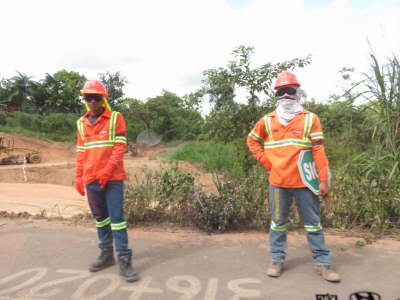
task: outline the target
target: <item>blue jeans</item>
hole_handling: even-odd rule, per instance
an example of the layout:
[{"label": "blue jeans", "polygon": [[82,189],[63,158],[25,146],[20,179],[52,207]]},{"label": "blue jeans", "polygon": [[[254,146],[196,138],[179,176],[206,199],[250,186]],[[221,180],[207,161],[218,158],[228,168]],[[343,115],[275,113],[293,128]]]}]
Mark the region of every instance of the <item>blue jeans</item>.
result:
[{"label": "blue jeans", "polygon": [[321,265],[331,265],[331,260],[329,254],[329,249],[325,246],[324,235],[320,221],[320,202],[318,197],[307,188],[285,188],[274,186],[270,184],[269,189],[269,207],[272,215],[271,220],[271,225],[269,234],[270,252],[273,261],[278,262],[284,262],[286,255],[285,251],[287,248],[287,221],[290,207],[294,198],[307,234],[308,244],[313,256],[315,263]]},{"label": "blue jeans", "polygon": [[132,255],[132,250],[128,248],[127,223],[124,218],[123,209],[123,181],[109,181],[106,185],[104,190],[100,188],[98,180],[86,185],[87,197],[91,211],[96,220],[96,225],[98,233],[98,237],[100,241],[99,246],[102,249],[113,248],[113,239],[115,242],[115,246],[119,256]]}]

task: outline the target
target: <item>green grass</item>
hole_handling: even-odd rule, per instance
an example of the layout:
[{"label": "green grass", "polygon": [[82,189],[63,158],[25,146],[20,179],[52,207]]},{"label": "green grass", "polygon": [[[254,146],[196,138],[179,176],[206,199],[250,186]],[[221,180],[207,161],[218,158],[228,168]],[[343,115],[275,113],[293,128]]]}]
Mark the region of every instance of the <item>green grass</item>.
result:
[{"label": "green grass", "polygon": [[233,172],[235,168],[234,153],[234,146],[230,144],[219,143],[213,142],[190,142],[192,143],[187,143],[180,146],[168,154],[168,158],[172,159],[179,160],[187,161],[191,163],[202,167],[209,171],[214,172],[219,172],[223,171],[228,172]]}]

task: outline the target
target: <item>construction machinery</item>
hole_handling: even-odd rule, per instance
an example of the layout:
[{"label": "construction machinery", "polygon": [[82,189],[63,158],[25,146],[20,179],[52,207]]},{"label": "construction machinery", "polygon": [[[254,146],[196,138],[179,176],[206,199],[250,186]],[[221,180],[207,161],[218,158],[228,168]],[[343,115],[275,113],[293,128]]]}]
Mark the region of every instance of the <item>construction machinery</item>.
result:
[{"label": "construction machinery", "polygon": [[0,136],[0,164],[18,164],[26,162],[29,163],[40,163],[42,159],[41,155],[39,151],[33,149],[16,147],[14,145],[14,138],[7,138],[3,136]]}]

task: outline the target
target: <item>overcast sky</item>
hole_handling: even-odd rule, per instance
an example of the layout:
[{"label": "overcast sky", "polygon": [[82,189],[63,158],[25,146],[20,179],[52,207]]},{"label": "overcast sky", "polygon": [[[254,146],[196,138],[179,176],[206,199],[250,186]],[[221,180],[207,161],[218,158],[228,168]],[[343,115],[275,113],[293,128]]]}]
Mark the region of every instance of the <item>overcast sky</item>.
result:
[{"label": "overcast sky", "polygon": [[368,54],[369,50],[368,39],[377,55],[400,54],[400,0],[282,0],[278,1],[262,0],[95,0],[78,1],[74,0],[2,0],[1,5],[1,15],[0,78],[9,78],[18,71],[34,76],[35,81],[62,69],[77,71],[91,79],[97,79],[97,73],[119,71],[130,80],[125,90],[126,96],[142,99],[159,95],[164,88],[181,96],[200,88],[202,73],[205,69],[225,66],[233,49],[239,45],[253,46],[255,50],[254,65],[270,62],[277,62],[313,54],[312,64],[296,74],[308,96],[322,101],[335,92],[340,84],[338,72],[342,67],[355,67],[357,72],[367,72],[369,68]]}]

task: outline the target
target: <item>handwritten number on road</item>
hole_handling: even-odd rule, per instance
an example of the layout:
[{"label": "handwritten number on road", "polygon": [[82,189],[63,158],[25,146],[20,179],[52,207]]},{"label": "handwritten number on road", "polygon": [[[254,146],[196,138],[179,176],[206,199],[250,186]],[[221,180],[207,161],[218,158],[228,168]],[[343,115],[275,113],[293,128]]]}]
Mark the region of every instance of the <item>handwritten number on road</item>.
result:
[{"label": "handwritten number on road", "polygon": [[58,294],[63,293],[63,289],[59,288],[56,288],[49,291],[40,293],[41,290],[65,283],[77,280],[88,278],[90,275],[90,273],[86,271],[75,270],[65,269],[61,269],[57,271],[57,273],[68,274],[72,274],[76,276],[72,276],[68,277],[47,282],[34,287],[30,290],[29,296],[33,298],[46,298],[55,296]]},{"label": "handwritten number on road", "polygon": [[45,268],[35,268],[31,269],[28,269],[15,274],[11,275],[0,280],[0,287],[9,282],[19,278],[25,278],[25,276],[24,275],[32,273],[36,274],[33,277],[28,280],[23,281],[22,283],[18,284],[15,286],[4,290],[0,289],[0,295],[3,295],[10,294],[17,291],[21,290],[33,284],[43,278],[47,273],[47,269]]},{"label": "handwritten number on road", "polygon": [[[50,300],[61,299],[61,297],[67,297],[72,300],[95,300],[102,299],[113,294],[115,292],[130,292],[128,300],[139,300],[148,299],[150,293],[154,296],[164,294],[164,290],[157,287],[151,286],[152,276],[143,277],[139,282],[121,286],[121,280],[119,276],[115,274],[104,274],[94,275],[86,271],[69,269],[61,269],[56,271],[57,273],[69,275],[65,277],[41,283],[39,283],[48,273],[48,268],[34,268],[27,269],[0,279],[0,300],[7,300],[20,299],[21,295],[26,296],[30,299],[43,300]],[[167,279],[165,285],[168,290],[179,294],[177,300],[190,300],[200,295],[202,288],[200,280],[196,277],[191,275],[178,275]],[[260,291],[248,288],[250,284],[261,284],[260,280],[253,278],[244,278],[240,279],[228,281],[227,288],[231,293],[229,300],[249,299],[253,299],[260,296]],[[218,278],[209,278],[205,289],[204,296],[200,299],[209,300],[218,300]],[[81,282],[75,291],[74,289],[70,297],[63,287],[61,286],[71,282]]]}]

